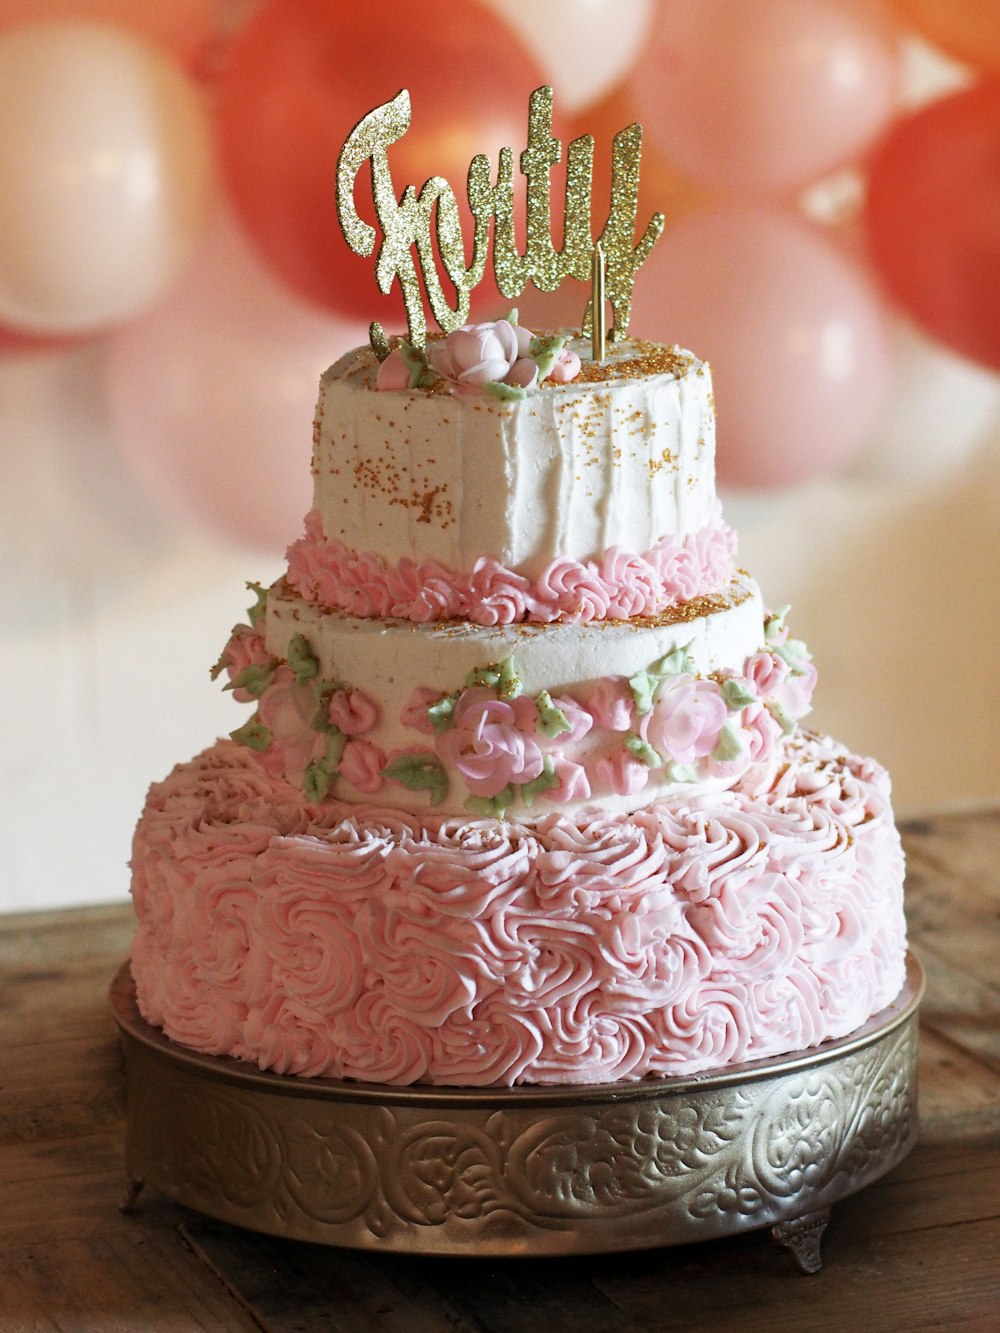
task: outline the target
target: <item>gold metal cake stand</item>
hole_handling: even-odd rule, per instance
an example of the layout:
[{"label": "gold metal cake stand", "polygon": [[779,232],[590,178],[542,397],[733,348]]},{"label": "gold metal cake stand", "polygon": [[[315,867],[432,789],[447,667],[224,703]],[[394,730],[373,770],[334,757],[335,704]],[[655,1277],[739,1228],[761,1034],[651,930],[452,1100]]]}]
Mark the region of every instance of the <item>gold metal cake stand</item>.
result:
[{"label": "gold metal cake stand", "polygon": [[811,1050],[698,1076],[637,1083],[482,1090],[389,1087],[267,1074],[234,1059],[198,1055],[177,1045],[141,1020],[127,963],[116,976],[109,995],[124,1049],[127,1085],[126,1208],[133,1208],[144,1184],[213,1218],[276,1236],[332,1245],[435,1255],[519,1256],[581,1254],[682,1244],[769,1226],[807,1273],[820,1268],[819,1242],[832,1204],[874,1182],[906,1155],[916,1140],[917,1009],[922,992],[922,970],[911,954],[904,988],[894,1003],[848,1037]]}]

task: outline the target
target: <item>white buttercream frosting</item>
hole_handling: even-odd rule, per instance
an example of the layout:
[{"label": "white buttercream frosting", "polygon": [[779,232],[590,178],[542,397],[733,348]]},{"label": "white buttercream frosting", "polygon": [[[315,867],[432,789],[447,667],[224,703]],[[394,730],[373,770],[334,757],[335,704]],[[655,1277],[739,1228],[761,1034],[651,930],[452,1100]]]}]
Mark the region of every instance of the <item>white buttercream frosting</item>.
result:
[{"label": "white buttercream frosting", "polygon": [[627,342],[614,348],[607,366],[595,369],[582,343],[583,377],[567,384],[547,383],[519,401],[502,402],[485,395],[450,397],[443,389],[379,392],[373,387],[377,363],[370,349],[355,349],[322,376],[314,434],[314,504],[326,539],[387,560],[435,560],[455,571],[470,571],[484,554],[533,579],[558,558],[590,561],[616,545],[635,552],[651,549],[665,537],[685,537],[709,527],[716,518],[714,475],[715,423],[710,371],[689,352]]}]

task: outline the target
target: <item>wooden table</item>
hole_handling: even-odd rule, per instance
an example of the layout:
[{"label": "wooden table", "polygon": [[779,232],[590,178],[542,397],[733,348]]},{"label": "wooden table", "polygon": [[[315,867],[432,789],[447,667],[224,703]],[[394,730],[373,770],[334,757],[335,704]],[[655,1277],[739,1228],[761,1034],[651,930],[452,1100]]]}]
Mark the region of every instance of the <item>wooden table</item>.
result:
[{"label": "wooden table", "polygon": [[365,1329],[587,1332],[658,1328],[768,1330],[1000,1329],[1000,812],[938,817],[906,826],[910,935],[929,979],[921,1024],[921,1143],[885,1180],[836,1207],[824,1243],[823,1272],[804,1278],[765,1232],[678,1249],[562,1260],[433,1260],[348,1252],[274,1240],[210,1222],[147,1190],[133,1216],[121,1215],[124,1102],[118,1048],[105,997],[112,974],[126,953],[132,926],[127,906],[5,918],[0,927],[0,1332],[269,1329],[281,1333]]}]

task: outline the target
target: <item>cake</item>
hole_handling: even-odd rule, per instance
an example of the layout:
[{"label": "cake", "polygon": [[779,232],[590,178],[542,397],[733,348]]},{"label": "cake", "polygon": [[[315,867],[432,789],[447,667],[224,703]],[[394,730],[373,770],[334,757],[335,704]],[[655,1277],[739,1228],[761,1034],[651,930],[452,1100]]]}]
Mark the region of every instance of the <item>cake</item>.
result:
[{"label": "cake", "polygon": [[141,1014],[182,1046],[285,1074],[386,1083],[477,1087],[599,1083],[689,1075],[807,1048],[846,1035],[894,1000],[904,983],[903,861],[884,770],[803,727],[816,677],[807,649],[741,568],[714,489],[715,417],[709,368],[686,350],[623,339],[596,361],[580,338],[532,335],[509,320],[461,329],[419,351],[405,343],[380,362],[369,347],[350,352],[322,376],[313,437],[314,506],[276,584],[253,591],[248,621],[235,627],[214,670],[248,712],[235,731],[152,787],[134,838],[132,889],[138,925],[130,958]]}]

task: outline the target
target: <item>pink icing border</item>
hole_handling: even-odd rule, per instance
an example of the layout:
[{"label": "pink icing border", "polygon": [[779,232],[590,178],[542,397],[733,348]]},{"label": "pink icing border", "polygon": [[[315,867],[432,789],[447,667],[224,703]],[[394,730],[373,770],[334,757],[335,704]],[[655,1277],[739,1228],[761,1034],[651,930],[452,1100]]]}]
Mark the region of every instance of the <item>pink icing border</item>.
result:
[{"label": "pink icing border", "polygon": [[903,861],[883,770],[824,739],[807,735],[787,743],[779,763],[759,766],[729,792],[663,800],[631,816],[572,819],[556,813],[532,828],[512,821],[410,816],[373,806],[313,806],[236,744],[220,742],[152,788],[133,845],[133,894],[138,923],[131,961],[144,1018],[192,1049],[243,1058],[278,1072],[403,1084],[587,1083],[686,1074],[806,1047],[844,1035],[891,1001],[902,985],[904,968]]},{"label": "pink icing border", "polygon": [[735,572],[735,533],[720,520],[680,540],[667,536],[642,555],[611,547],[598,562],[557,558],[534,582],[490,556],[481,556],[470,572],[456,572],[435,561],[401,560],[394,566],[376,553],[353,551],[341,542],[324,538],[320,513],[314,510],[305,517],[305,536],[289,546],[287,583],[307,602],[365,618],[394,617],[420,623],[460,618],[482,625],[557,621],[578,622],[659,614],[675,604],[726,587]]}]

